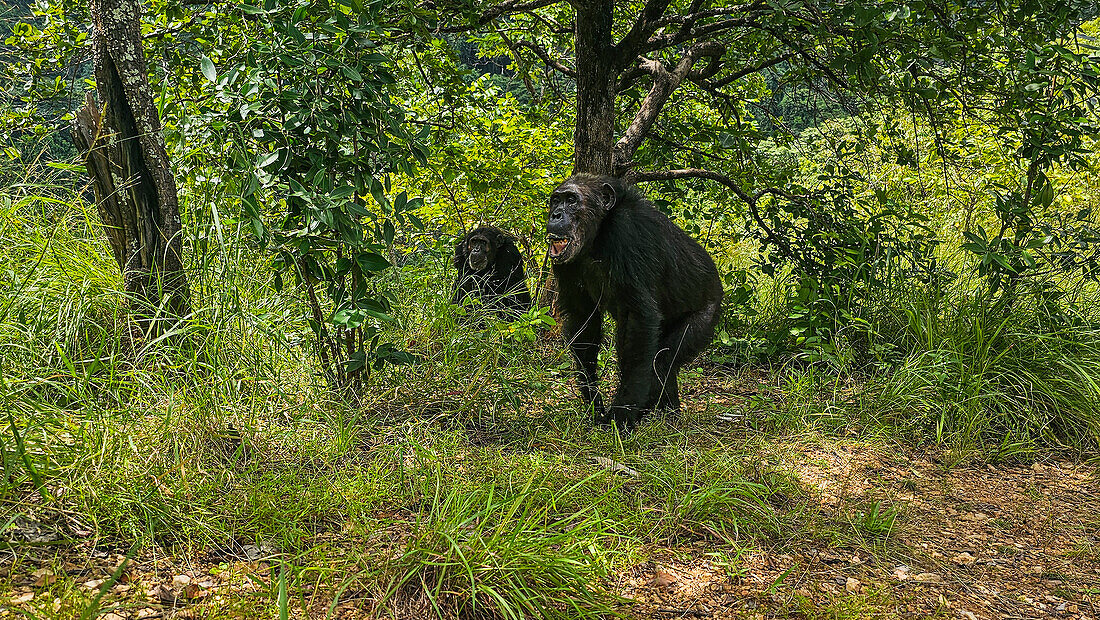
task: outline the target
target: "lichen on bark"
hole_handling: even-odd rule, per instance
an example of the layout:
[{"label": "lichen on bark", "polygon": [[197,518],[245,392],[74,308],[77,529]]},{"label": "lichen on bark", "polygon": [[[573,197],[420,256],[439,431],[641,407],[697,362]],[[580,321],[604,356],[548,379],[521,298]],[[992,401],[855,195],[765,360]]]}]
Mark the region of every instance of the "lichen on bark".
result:
[{"label": "lichen on bark", "polygon": [[84,107],[77,111],[73,131],[74,141],[84,154],[96,198],[96,206],[122,274],[132,309],[148,332],[160,332],[190,313],[190,294],[182,259],[182,243],[177,191],[147,75],[140,34],[140,6],[137,0],[91,0],[93,60],[97,97],[88,92]]}]

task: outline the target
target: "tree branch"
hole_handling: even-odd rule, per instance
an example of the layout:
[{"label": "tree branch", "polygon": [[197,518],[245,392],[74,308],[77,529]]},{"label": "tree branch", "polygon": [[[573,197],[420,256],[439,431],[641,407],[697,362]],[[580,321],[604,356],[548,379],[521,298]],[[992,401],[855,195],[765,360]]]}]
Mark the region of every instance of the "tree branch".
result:
[{"label": "tree branch", "polygon": [[748,208],[751,216],[758,226],[764,231],[766,240],[778,246],[787,257],[806,261],[816,264],[810,257],[797,255],[786,239],[778,234],[767,224],[759,213],[758,200],[765,195],[781,196],[789,200],[797,200],[797,197],[777,188],[771,188],[763,190],[754,195],[744,190],[739,183],[725,175],[715,171],[694,168],[659,171],[632,171],[624,179],[631,183],[638,183],[667,180],[678,180],[695,178],[715,181],[731,190]]},{"label": "tree branch", "polygon": [[616,88],[616,92],[621,93],[631,88],[638,79],[649,73],[639,65],[627,69],[621,73]]},{"label": "tree branch", "polygon": [[686,27],[671,33],[651,36],[641,48],[639,54],[647,54],[659,50],[664,49],[706,37],[712,37],[717,34],[741,27],[756,26],[758,22],[754,17],[740,17],[723,20],[698,27]]},{"label": "tree branch", "polygon": [[557,71],[565,76],[575,78],[577,74],[575,70],[567,66],[560,61],[551,57],[547,51],[530,41],[526,40],[520,40],[515,43],[517,46],[526,48],[536,55],[546,66]]},{"label": "tree branch", "polygon": [[760,25],[761,29],[769,33],[776,38],[793,51],[790,55],[801,57],[805,62],[819,71],[833,84],[842,89],[849,91],[854,91],[852,85],[846,80],[842,78],[831,68],[793,39],[788,37],[784,34],[766,25]]},{"label": "tree branch", "polygon": [[[721,88],[730,84],[748,75],[759,72],[788,60],[795,56],[794,52],[789,52],[772,58],[768,60],[752,66],[746,67],[722,78],[708,83],[709,86],[715,88]],[[689,76],[689,80],[704,79],[693,76]]]},{"label": "tree branch", "polygon": [[678,142],[658,133],[652,133],[646,137],[649,140],[666,144],[678,151],[694,154],[700,158],[711,161],[728,162],[731,158],[727,156],[705,151],[702,149]]},{"label": "tree branch", "polygon": [[526,71],[522,66],[522,59],[517,47],[516,43],[511,40],[500,28],[494,25],[494,30],[501,38],[509,49],[517,66],[517,72],[522,72],[522,80],[532,99],[537,99],[537,95],[532,82]]},{"label": "tree branch", "polygon": [[739,14],[756,11],[767,6],[765,0],[756,0],[748,3],[732,6],[705,10],[701,10],[703,2],[695,0],[689,8],[682,14],[667,16],[656,24],[657,28],[673,25],[678,25],[689,28],[699,21],[720,16]]},{"label": "tree branch", "polygon": [[[560,3],[565,0],[530,0],[526,2],[519,0],[507,0],[489,8],[476,17],[473,21],[455,26],[437,27],[436,33],[454,33],[470,31],[481,27],[502,16],[534,11],[533,10]],[[425,4],[428,9],[444,14],[448,12],[457,12],[456,7],[452,6],[447,2],[434,2],[430,1]]]},{"label": "tree branch", "polygon": [[718,42],[702,42],[691,47],[672,71],[668,71],[660,60],[642,60],[641,68],[652,75],[652,84],[649,92],[642,102],[634,119],[621,138],[615,145],[612,152],[612,167],[615,174],[620,174],[628,168],[634,154],[655,122],[671,94],[688,75],[697,61],[703,57],[721,57],[727,48]]},{"label": "tree branch", "polygon": [[672,0],[647,0],[630,30],[620,41],[616,46],[620,58],[628,59],[625,62],[630,62],[639,54],[643,44],[657,28],[657,22],[667,9]]}]

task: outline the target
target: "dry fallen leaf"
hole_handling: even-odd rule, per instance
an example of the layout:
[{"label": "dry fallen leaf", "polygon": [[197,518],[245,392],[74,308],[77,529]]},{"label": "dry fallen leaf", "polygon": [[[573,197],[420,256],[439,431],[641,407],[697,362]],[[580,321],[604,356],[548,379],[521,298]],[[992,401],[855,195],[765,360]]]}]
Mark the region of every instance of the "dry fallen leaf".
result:
[{"label": "dry fallen leaf", "polygon": [[11,604],[15,605],[31,601],[35,596],[33,592],[27,592],[17,595],[11,599]]},{"label": "dry fallen leaf", "polygon": [[972,565],[976,562],[976,558],[967,552],[961,552],[952,558],[953,562],[961,566],[968,566]]},{"label": "dry fallen leaf", "polygon": [[922,583],[942,583],[942,577],[935,573],[930,573],[926,572],[924,573],[920,573],[916,575],[911,578],[915,581]]},{"label": "dry fallen leaf", "polygon": [[648,583],[649,587],[661,588],[670,586],[678,582],[678,580],[675,576],[668,572],[658,569],[655,575]]},{"label": "dry fallen leaf", "polygon": [[41,568],[32,572],[32,576],[35,578],[33,586],[37,587],[41,587],[53,584],[57,581],[57,577],[50,568]]},{"label": "dry fallen leaf", "polygon": [[165,604],[174,605],[179,597],[171,588],[167,587],[162,584],[158,584],[148,592],[150,598]]},{"label": "dry fallen leaf", "polygon": [[189,599],[196,599],[204,597],[208,594],[208,591],[203,588],[200,584],[193,582],[187,585],[183,590],[183,596]]},{"label": "dry fallen leaf", "polygon": [[241,546],[244,558],[250,561],[255,561],[269,556],[275,553],[274,547],[265,542],[261,542],[259,545],[253,544],[246,544]]},{"label": "dry fallen leaf", "polygon": [[859,580],[853,577],[847,577],[845,584],[845,589],[850,593],[859,593],[862,584]]},{"label": "dry fallen leaf", "polygon": [[84,588],[90,590],[94,590],[100,587],[106,580],[104,579],[95,579],[85,582],[82,584]]}]

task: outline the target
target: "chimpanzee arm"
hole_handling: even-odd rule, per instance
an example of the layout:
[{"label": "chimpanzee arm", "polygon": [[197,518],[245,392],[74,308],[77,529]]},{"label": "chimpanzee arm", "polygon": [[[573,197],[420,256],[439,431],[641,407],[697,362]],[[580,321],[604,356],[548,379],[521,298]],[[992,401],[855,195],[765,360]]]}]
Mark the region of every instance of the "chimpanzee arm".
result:
[{"label": "chimpanzee arm", "polygon": [[601,395],[598,390],[598,354],[603,335],[603,318],[602,313],[593,300],[562,296],[559,300],[564,317],[562,332],[577,365],[577,376],[582,398],[587,403],[592,405],[596,423],[601,424],[607,421]]},{"label": "chimpanzee arm", "polygon": [[620,374],[620,382],[612,401],[610,415],[621,428],[628,428],[638,421],[646,411],[653,408],[659,392],[653,365],[660,337],[661,317],[652,300],[639,300],[619,321],[616,332],[616,345]]}]

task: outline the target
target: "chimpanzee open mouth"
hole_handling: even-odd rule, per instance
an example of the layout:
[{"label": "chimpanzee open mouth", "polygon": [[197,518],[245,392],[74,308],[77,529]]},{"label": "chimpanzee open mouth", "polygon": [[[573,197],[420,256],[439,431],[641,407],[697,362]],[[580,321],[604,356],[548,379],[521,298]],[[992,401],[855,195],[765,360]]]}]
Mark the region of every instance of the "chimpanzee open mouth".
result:
[{"label": "chimpanzee open mouth", "polygon": [[549,236],[548,240],[550,244],[550,248],[549,252],[551,257],[554,258],[561,256],[564,251],[566,250],[570,243],[570,238]]}]

